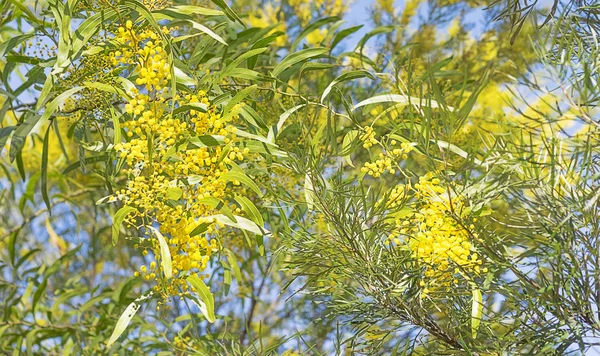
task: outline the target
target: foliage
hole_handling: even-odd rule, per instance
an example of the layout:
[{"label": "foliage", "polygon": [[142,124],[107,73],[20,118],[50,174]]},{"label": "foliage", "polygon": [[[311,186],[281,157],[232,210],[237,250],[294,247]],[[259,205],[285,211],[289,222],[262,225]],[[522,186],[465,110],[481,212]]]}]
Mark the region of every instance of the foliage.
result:
[{"label": "foliage", "polygon": [[598,4],[555,1],[550,8],[521,1],[407,0],[400,10],[392,1],[378,0],[369,5],[370,26],[347,23],[356,5],[345,1],[248,1],[78,0],[33,2],[2,0],[0,34],[0,168],[0,349],[17,354],[395,354],[583,354],[594,350],[600,333],[598,267],[599,235]]}]

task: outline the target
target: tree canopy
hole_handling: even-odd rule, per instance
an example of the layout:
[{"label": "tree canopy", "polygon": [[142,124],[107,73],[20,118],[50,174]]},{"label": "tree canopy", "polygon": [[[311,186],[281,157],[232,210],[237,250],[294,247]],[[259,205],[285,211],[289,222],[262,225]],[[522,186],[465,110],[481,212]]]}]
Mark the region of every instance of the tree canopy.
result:
[{"label": "tree canopy", "polygon": [[600,6],[597,1],[445,0],[370,1],[224,0],[0,0],[0,319],[0,350],[13,355],[406,355],[582,355],[600,351],[600,111],[599,60]]}]

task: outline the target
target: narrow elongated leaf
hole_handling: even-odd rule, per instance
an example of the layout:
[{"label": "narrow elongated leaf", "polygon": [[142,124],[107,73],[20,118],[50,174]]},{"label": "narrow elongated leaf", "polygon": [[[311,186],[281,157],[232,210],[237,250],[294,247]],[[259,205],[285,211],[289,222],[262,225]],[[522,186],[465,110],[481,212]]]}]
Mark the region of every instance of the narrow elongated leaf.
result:
[{"label": "narrow elongated leaf", "polygon": [[308,210],[310,211],[314,209],[314,188],[312,182],[311,177],[309,173],[308,172],[305,176],[304,188],[305,198],[305,202],[306,200]]},{"label": "narrow elongated leaf", "polygon": [[173,70],[176,78],[176,82],[182,84],[186,86],[194,86],[196,85],[196,81],[183,72],[179,67],[174,66]]},{"label": "narrow elongated leaf", "polygon": [[53,126],[49,125],[44,138],[43,145],[41,165],[41,190],[42,196],[48,211],[49,215],[51,215],[51,205],[50,200],[48,194],[47,180],[48,176],[48,159],[49,141],[49,137],[52,127]]},{"label": "narrow elongated leaf", "polygon": [[283,126],[289,117],[295,112],[306,105],[307,104],[301,104],[287,110],[282,114],[280,116],[278,123],[270,128],[267,138],[268,142],[275,144],[275,139],[279,133],[280,133]]},{"label": "narrow elongated leaf", "polygon": [[193,28],[209,36],[219,42],[227,46],[228,45],[226,41],[223,38],[207,27],[194,21],[189,21],[192,25]]},{"label": "narrow elongated leaf", "polygon": [[128,215],[133,212],[137,210],[135,207],[128,206],[124,206],[116,212],[113,218],[112,231],[112,241],[113,245],[116,245],[119,235],[120,227],[123,222]]},{"label": "narrow elongated leaf", "polygon": [[50,8],[54,14],[57,23],[60,30],[59,33],[57,54],[55,63],[52,71],[54,74],[62,72],[71,62],[69,58],[69,51],[73,49],[70,36],[71,34],[70,28],[71,18],[71,2],[56,2]]},{"label": "narrow elongated leaf", "polygon": [[333,80],[328,86],[323,93],[321,97],[321,102],[323,103],[335,85],[347,81],[366,77],[373,80],[376,78],[370,72],[363,70],[358,70],[354,71],[350,71],[342,74]]},{"label": "narrow elongated leaf", "polygon": [[224,289],[224,296],[228,296],[231,287],[232,281],[232,277],[231,270],[225,261],[221,260],[221,264],[223,265],[224,269],[223,275]]},{"label": "narrow elongated leaf", "polygon": [[117,17],[117,12],[113,9],[104,9],[89,17],[79,25],[73,37],[72,45],[73,47],[73,53],[76,54],[88,43],[91,37],[99,31],[102,27],[101,25],[103,21],[109,21]]},{"label": "narrow elongated leaf", "polygon": [[50,223],[50,219],[47,217],[45,221],[45,224],[46,230],[50,238],[50,242],[58,248],[61,255],[65,255],[66,254],[68,250],[68,246],[65,240],[58,235],[53,228]]},{"label": "narrow elongated leaf", "polygon": [[309,62],[305,62],[300,69],[299,74],[300,78],[302,78],[303,74],[310,71],[314,71],[325,70],[330,69],[334,67],[332,64],[325,63]]},{"label": "narrow elongated leaf", "polygon": [[256,91],[258,87],[255,83],[254,85],[245,88],[237,93],[227,104],[224,109],[225,117],[229,117],[231,114],[235,105],[241,102],[247,97]]},{"label": "narrow elongated leaf", "polygon": [[211,0],[214,4],[221,8],[227,17],[233,21],[237,21],[245,27],[246,27],[245,23],[242,20],[231,8],[224,0]]},{"label": "narrow elongated leaf", "polygon": [[[265,79],[261,77],[260,73],[250,69],[244,68],[236,68],[229,71],[228,76],[235,78],[239,78],[244,79],[257,81],[258,80]],[[248,58],[248,62],[250,62],[254,60],[258,57]]]},{"label": "narrow elongated leaf", "polygon": [[191,102],[193,103],[188,103],[177,108],[173,111],[174,115],[191,110],[199,111],[201,112],[205,112],[209,108],[206,104],[198,102]]},{"label": "narrow elongated leaf", "polygon": [[225,253],[227,256],[228,261],[234,273],[234,275],[237,281],[238,281],[238,285],[241,285],[242,281],[242,275],[236,258],[234,253],[230,250],[228,249],[224,249]]},{"label": "narrow elongated leaf", "polygon": [[44,293],[46,289],[48,280],[46,276],[42,282],[37,288],[34,294],[32,304],[32,310],[35,311],[37,305],[41,298],[45,293]]},{"label": "narrow elongated leaf", "polygon": [[113,145],[117,145],[117,144],[121,143],[121,129],[120,120],[113,107],[111,106],[110,105],[110,110],[112,118],[113,126]]},{"label": "narrow elongated leaf", "polygon": [[358,43],[355,49],[359,49],[359,53],[362,53],[362,50],[367,41],[374,36],[381,34],[388,33],[394,31],[396,28],[396,26],[381,26],[374,29],[365,35]]},{"label": "narrow elongated leaf", "polygon": [[238,196],[234,198],[241,206],[244,211],[245,211],[249,218],[259,226],[264,226],[264,221],[259,211],[254,204],[254,203],[247,198],[242,196]]},{"label": "narrow elongated leaf", "polygon": [[239,56],[226,66],[221,72],[217,78],[219,81],[223,78],[229,75],[244,61],[260,54],[266,51],[266,48],[258,48],[246,52]]},{"label": "narrow elongated leaf", "polygon": [[196,292],[200,298],[199,306],[202,313],[210,323],[214,323],[216,319],[214,312],[214,297],[212,293],[206,284],[200,278],[195,275],[192,275],[187,278],[187,280]]},{"label": "narrow elongated leaf", "polygon": [[49,95],[54,85],[54,76],[52,75],[48,75],[45,80],[44,85],[40,94],[37,101],[36,105],[35,110],[38,111],[45,105]]},{"label": "narrow elongated leaf", "polygon": [[55,112],[59,106],[63,104],[67,98],[69,98],[84,88],[83,86],[79,86],[67,90],[59,95],[48,104],[44,112],[41,116],[39,120],[41,125],[46,122]]},{"label": "narrow elongated leaf", "polygon": [[155,228],[151,226],[146,227],[152,231],[153,231],[159,242],[161,258],[161,267],[166,279],[172,279],[172,260],[169,247],[163,235]]},{"label": "narrow elongated leaf", "polygon": [[30,34],[26,34],[12,37],[5,41],[0,44],[0,57],[3,57],[11,51],[14,47],[34,36],[34,35],[35,34],[31,33]]},{"label": "narrow elongated leaf", "polygon": [[236,219],[229,207],[223,202],[220,199],[212,197],[208,197],[198,200],[199,205],[200,204],[204,204],[212,207],[217,210],[230,219],[234,221],[236,221]]},{"label": "narrow elongated leaf", "polygon": [[272,76],[276,77],[284,71],[294,65],[312,58],[320,56],[327,52],[326,48],[318,47],[320,48],[312,48],[306,49],[293,53],[289,55],[278,64],[275,67],[272,72]]},{"label": "narrow elongated leaf", "polygon": [[125,330],[129,324],[132,319],[140,308],[142,302],[150,298],[153,294],[153,292],[149,292],[148,294],[143,295],[138,298],[133,302],[129,304],[118,320],[114,330],[106,344],[107,350],[118,339]]},{"label": "narrow elongated leaf", "polygon": [[[421,99],[404,95],[394,94],[384,94],[369,98],[360,102],[353,107],[353,110],[356,110],[357,108],[372,104],[375,104],[389,102],[394,103],[400,105],[408,105],[427,106],[433,108],[437,108],[440,106],[436,101],[427,99]],[[448,109],[453,110],[452,107]]]},{"label": "narrow elongated leaf", "polygon": [[107,156],[104,154],[101,155],[88,157],[84,158],[82,162],[76,162],[70,165],[63,170],[62,174],[67,174],[73,171],[78,168],[82,167],[82,163],[87,165],[88,164],[96,163],[104,161],[107,159]]},{"label": "narrow elongated leaf", "polygon": [[330,47],[332,51],[336,46],[338,44],[345,38],[356,32],[361,29],[365,25],[359,25],[357,26],[351,27],[337,32],[334,38]]},{"label": "narrow elongated leaf", "polygon": [[125,92],[120,88],[119,87],[98,82],[93,82],[85,81],[87,82],[83,82],[83,83],[85,87],[99,90],[104,91],[110,93],[112,93],[125,98],[126,96]]},{"label": "narrow elongated leaf", "polygon": [[231,181],[237,181],[245,185],[260,196],[263,195],[259,187],[248,176],[241,172],[229,172],[221,175],[218,180]]},{"label": "narrow elongated leaf", "polygon": [[477,334],[481,320],[483,307],[481,290],[473,286],[472,295],[472,301],[471,324],[471,332],[474,339],[477,337]]},{"label": "narrow elongated leaf", "polygon": [[189,235],[191,237],[198,235],[207,231],[207,230],[210,225],[209,223],[201,223],[192,230]]},{"label": "narrow elongated leaf", "polygon": [[11,134],[15,129],[15,126],[6,126],[8,127],[4,127],[0,128],[0,154],[1,154],[7,141]]},{"label": "narrow elongated leaf", "polygon": [[213,16],[217,16],[224,15],[224,12],[217,10],[199,6],[193,5],[179,5],[170,7],[166,10],[160,12],[175,12],[186,15],[196,15]]},{"label": "narrow elongated leaf", "polygon": [[224,215],[219,214],[215,215],[206,217],[206,219],[215,219],[219,224],[229,226],[254,233],[258,235],[265,235],[270,232],[252,221],[246,218],[235,215],[235,221]]},{"label": "narrow elongated leaf", "polygon": [[359,130],[350,130],[344,137],[342,144],[342,150],[340,154],[344,157],[345,161],[351,166],[354,167],[352,160],[351,161],[352,145],[353,143],[358,136],[360,132]]},{"label": "narrow elongated leaf", "polygon": [[[444,141],[438,140],[437,143],[435,140],[431,140],[432,142],[436,142],[439,147],[441,149],[447,149],[452,152],[466,159],[470,158],[469,157],[468,153],[455,145],[452,144]],[[477,164],[477,165],[481,165],[482,164],[481,160],[477,159],[473,159],[473,162]]]}]

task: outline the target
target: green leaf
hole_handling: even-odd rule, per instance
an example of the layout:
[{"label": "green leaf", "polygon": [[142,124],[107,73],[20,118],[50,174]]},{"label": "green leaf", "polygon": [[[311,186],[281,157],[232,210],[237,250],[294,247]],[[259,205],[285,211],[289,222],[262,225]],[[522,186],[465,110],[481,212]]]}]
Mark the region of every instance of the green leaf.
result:
[{"label": "green leaf", "polygon": [[217,180],[232,181],[237,181],[245,185],[260,196],[262,196],[262,192],[261,192],[259,187],[248,176],[241,172],[229,172],[221,175]]},{"label": "green leaf", "polygon": [[29,33],[31,34],[26,34],[12,37],[5,41],[0,44],[0,57],[4,57],[7,54],[15,47],[21,43],[27,40],[35,35],[34,33]]},{"label": "green leaf", "polygon": [[210,323],[214,323],[216,319],[214,312],[214,297],[212,293],[206,284],[200,278],[195,275],[192,275],[187,278],[187,280],[196,292],[200,298],[199,305],[198,305],[202,313]]},{"label": "green leaf", "polygon": [[166,192],[165,197],[166,198],[169,200],[178,200],[182,197],[183,193],[183,190],[179,187],[169,187]]},{"label": "green leaf", "polygon": [[207,231],[209,226],[212,225],[209,223],[201,223],[192,230],[189,235],[191,237],[198,235]]},{"label": "green leaf", "polygon": [[295,112],[307,104],[301,104],[287,110],[282,114],[280,116],[278,123],[270,128],[268,133],[267,140],[268,142],[273,144],[275,143],[275,139],[280,132],[283,126],[289,117]]},{"label": "green leaf", "polygon": [[222,79],[229,75],[244,61],[265,52],[268,48],[259,48],[250,50],[242,54],[235,59],[224,68],[216,78],[217,84]]},{"label": "green leaf", "polygon": [[264,221],[259,211],[253,202],[247,198],[242,196],[236,196],[235,199],[246,213],[250,219],[254,222],[259,226],[264,226]]},{"label": "green leaf", "polygon": [[239,22],[241,24],[245,27],[246,27],[245,23],[242,20],[228,5],[224,0],[211,0],[211,2],[212,2],[223,10],[225,14],[230,20]]},{"label": "green leaf", "polygon": [[194,86],[196,85],[196,81],[183,72],[181,69],[174,65],[173,69],[177,83],[182,84],[186,86]]},{"label": "green leaf", "polygon": [[92,82],[86,81],[82,83],[84,84],[83,85],[88,88],[95,89],[106,92],[110,93],[126,98],[127,96],[125,92],[120,88],[116,86],[103,83],[99,82]]},{"label": "green leaf", "polygon": [[134,207],[128,206],[124,206],[118,210],[115,214],[113,218],[112,231],[112,241],[113,247],[117,243],[119,236],[120,227],[123,222],[128,215],[133,212],[138,210]]},{"label": "green leaf", "polygon": [[300,72],[299,76],[302,78],[303,74],[310,71],[326,70],[334,67],[334,65],[326,63],[310,62],[305,62],[300,69],[299,74]]},{"label": "green leaf", "polygon": [[1,154],[7,141],[11,134],[15,129],[15,126],[6,126],[8,127],[4,127],[0,128],[0,154]]},{"label": "green leaf", "polygon": [[199,111],[202,112],[206,112],[208,108],[206,104],[198,102],[191,102],[193,103],[188,103],[177,108],[173,111],[173,115],[177,115],[177,114],[191,110]]},{"label": "green leaf", "polygon": [[471,331],[472,337],[474,340],[477,336],[477,334],[481,320],[483,307],[481,290],[473,286],[472,295],[472,302],[471,325]]},{"label": "green leaf", "polygon": [[86,165],[89,164],[96,163],[104,161],[106,161],[107,157],[104,153],[102,155],[87,157],[82,160],[84,161],[76,162],[70,165],[63,170],[62,174],[67,174],[82,166],[82,162]]},{"label": "green leaf", "polygon": [[167,280],[172,278],[172,260],[169,247],[164,237],[159,230],[151,226],[146,227],[152,231],[153,231],[159,242],[161,258],[161,264],[162,270]]},{"label": "green leaf", "polygon": [[326,98],[329,94],[335,85],[347,81],[366,77],[373,80],[376,78],[371,73],[365,70],[358,70],[346,72],[342,74],[333,80],[327,87],[323,93],[321,97],[321,103],[323,103]]},{"label": "green leaf", "polygon": [[140,308],[141,306],[140,302],[142,302],[150,298],[153,294],[153,292],[149,292],[147,295],[143,295],[138,298],[133,302],[129,304],[118,320],[114,330],[109,339],[106,345],[107,350],[116,341],[125,330],[129,324],[132,319]]},{"label": "green leaf", "polygon": [[48,280],[47,278],[48,277],[44,278],[41,284],[39,285],[34,294],[32,304],[32,309],[34,312],[39,301],[44,293],[45,292]]},{"label": "green leaf", "polygon": [[223,118],[227,118],[232,115],[231,114],[233,110],[234,106],[242,101],[247,97],[256,91],[258,87],[255,83],[254,85],[247,87],[240,91],[228,102],[223,111],[225,116]]},{"label": "green leaf", "polygon": [[291,67],[296,64],[311,58],[317,57],[322,55],[327,52],[327,48],[318,47],[320,48],[312,48],[306,49],[293,53],[289,55],[278,64],[275,67],[272,72],[273,77],[276,77],[280,74],[285,70]]},{"label": "green leaf", "polygon": [[224,294],[226,297],[229,293],[231,286],[232,282],[232,278],[231,269],[227,267],[226,263],[222,260],[221,263],[224,267],[223,279],[224,285]]},{"label": "green leaf", "polygon": [[235,255],[232,251],[228,249],[224,249],[224,251],[227,256],[228,261],[234,273],[234,275],[237,281],[238,281],[238,285],[241,285],[242,281],[242,276],[241,271],[237,262]]},{"label": "green leaf", "polygon": [[[37,25],[44,26],[48,24],[44,23],[45,22],[39,19],[38,20],[38,16],[34,15],[31,11],[25,4],[18,0],[9,0],[11,3],[26,15],[28,21],[32,23],[39,24]],[[3,3],[4,7],[5,3]]]},{"label": "green leaf", "polygon": [[114,108],[110,105],[110,110],[112,118],[113,128],[113,145],[117,145],[117,144],[121,143],[121,128],[120,121],[118,115],[116,115]]},{"label": "green leaf", "polygon": [[71,62],[69,55],[70,52],[73,48],[70,35],[71,35],[71,8],[72,2],[68,2],[64,3],[60,1],[56,1],[50,8],[53,13],[58,29],[58,46],[55,65],[54,63],[52,74],[61,73]]},{"label": "green leaf", "polygon": [[460,128],[468,118],[469,114],[473,108],[477,101],[478,96],[480,95],[487,86],[490,80],[490,71],[488,67],[484,73],[482,78],[479,83],[476,89],[474,90],[465,103],[460,109],[457,114],[457,121],[455,125],[456,128]]},{"label": "green leaf", "polygon": [[215,209],[219,211],[230,219],[234,221],[236,221],[236,219],[229,207],[223,202],[220,199],[212,197],[205,197],[207,198],[199,199],[197,202],[200,204],[204,204],[210,206]]},{"label": "green leaf", "polygon": [[174,12],[186,15],[196,15],[213,16],[217,16],[224,15],[224,12],[218,10],[192,5],[179,5],[175,6],[172,6],[165,10],[159,12]]},{"label": "green leaf", "polygon": [[84,88],[83,86],[79,86],[67,90],[59,95],[48,104],[44,112],[41,116],[39,120],[40,124],[44,124],[55,112],[61,104],[62,105],[65,101],[65,100],[71,97],[76,93]]},{"label": "green leaf", "polygon": [[354,167],[353,163],[351,159],[352,147],[353,143],[360,133],[360,131],[358,130],[351,130],[344,136],[342,144],[342,150],[340,154],[344,157],[345,161],[351,166]]},{"label": "green leaf", "polygon": [[[452,144],[445,141],[437,140],[437,142],[435,140],[431,140],[432,142],[437,143],[437,144],[440,149],[447,149],[452,152],[466,159],[470,159],[468,153],[455,145]],[[475,164],[480,165],[482,164],[481,160],[474,158],[473,161]]]},{"label": "green leaf", "polygon": [[361,29],[365,25],[360,25],[352,27],[337,32],[334,38],[330,47],[330,50],[333,50],[336,46],[338,44],[345,38]]},{"label": "green leaf", "polygon": [[54,76],[50,74],[50,75],[47,76],[40,94],[39,95],[35,108],[36,111],[38,111],[45,105],[54,85]]},{"label": "green leaf", "polygon": [[[228,75],[229,77],[238,78],[257,81],[262,79],[260,73],[246,68],[235,68],[230,71],[229,71]],[[256,59],[256,57],[252,57],[254,58],[249,58],[248,61],[249,62]]]},{"label": "green leaf", "polygon": [[[438,108],[439,106],[437,102],[433,100],[427,99],[421,99],[404,95],[394,94],[385,94],[381,95],[378,95],[362,101],[357,104],[353,107],[353,111],[360,107],[372,104],[375,104],[389,102],[395,103],[399,105],[416,105],[420,107],[424,106],[432,108]],[[453,109],[449,107],[450,111]]]},{"label": "green leaf", "polygon": [[88,43],[92,36],[96,34],[102,27],[101,23],[102,24],[105,20],[107,24],[111,20],[116,18],[118,13],[113,9],[104,9],[100,11],[89,17],[79,25],[73,37],[72,45],[73,49],[73,53],[76,54]]},{"label": "green leaf", "polygon": [[40,59],[35,57],[31,57],[22,55],[10,55],[10,54],[4,57],[8,63],[20,63],[36,65],[36,64],[40,64]]},{"label": "green leaf", "polygon": [[315,195],[311,177],[309,172],[307,172],[305,176],[304,188],[305,198],[305,202],[306,200],[308,210],[310,211],[314,209],[314,201]]},{"label": "green leaf", "polygon": [[189,139],[189,144],[194,146],[197,148],[210,147],[222,145],[224,142],[224,138],[223,136],[215,135],[205,135],[203,136],[199,136],[193,137]]},{"label": "green leaf", "polygon": [[40,116],[33,114],[25,114],[23,122],[18,125],[14,130],[11,140],[9,156],[11,162],[13,162],[23,147],[25,143],[26,138],[30,133],[39,120]]},{"label": "green leaf", "polygon": [[44,138],[43,145],[41,165],[41,190],[42,196],[48,211],[49,215],[51,215],[51,205],[50,200],[48,194],[47,180],[48,174],[48,163],[49,137],[52,127],[53,126],[49,125]]},{"label": "green leaf", "polygon": [[251,232],[258,235],[264,235],[270,232],[252,221],[243,217],[235,215],[235,221],[224,215],[219,214],[215,215],[206,217],[206,219],[215,219],[219,224],[229,226],[243,230]]},{"label": "green leaf", "polygon": [[205,26],[198,23],[194,21],[188,20],[192,25],[193,28],[209,36],[219,42],[227,46],[228,45],[226,41],[225,40],[210,29]]},{"label": "green leaf", "polygon": [[358,53],[362,53],[364,46],[368,40],[372,37],[377,35],[391,32],[395,30],[397,26],[381,26],[374,29],[365,35],[358,43],[355,49],[360,49]]}]

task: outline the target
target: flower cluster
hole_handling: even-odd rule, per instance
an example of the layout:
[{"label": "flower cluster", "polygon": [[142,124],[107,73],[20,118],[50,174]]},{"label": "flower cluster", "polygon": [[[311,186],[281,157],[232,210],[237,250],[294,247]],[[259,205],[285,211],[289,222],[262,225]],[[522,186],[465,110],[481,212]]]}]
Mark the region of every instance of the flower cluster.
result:
[{"label": "flower cluster", "polygon": [[375,138],[375,133],[372,127],[368,126],[364,127],[364,131],[359,137],[360,140],[363,141],[363,147],[365,148],[369,148],[376,144],[377,144],[377,140]]},{"label": "flower cluster", "polygon": [[[229,172],[235,161],[243,161],[249,152],[247,148],[240,147],[232,122],[238,118],[239,105],[230,112],[225,114],[210,104],[205,92],[199,91],[192,93],[172,93],[170,86],[171,72],[163,37],[170,32],[164,28],[161,35],[150,29],[135,30],[133,22],[129,21],[123,27],[119,27],[115,39],[121,46],[112,53],[113,64],[126,67],[127,71],[137,76],[135,83],[139,86],[130,90],[130,98],[126,104],[122,127],[126,131],[127,141],[115,144],[119,159],[126,163],[125,171],[128,177],[125,187],[118,192],[118,198],[126,205],[137,209],[125,219],[129,225],[139,227],[157,225],[168,245],[172,262],[173,278],[155,286],[155,290],[167,298],[172,295],[183,295],[187,290],[186,277],[194,273],[203,278],[208,276],[204,271],[207,267],[211,256],[220,249],[216,239],[209,239],[219,230],[212,216],[218,213],[215,201],[221,202],[231,196],[231,187],[219,177]],[[156,236],[148,232],[147,237],[142,239],[139,244],[146,256],[151,250],[156,261],[142,267],[134,274],[149,280],[162,280],[160,244]],[[200,139],[209,135],[222,138],[222,142],[205,146]],[[178,107],[187,109],[176,113]]]},{"label": "flower cluster", "polygon": [[450,286],[451,282],[458,283],[458,278],[462,277],[468,280],[474,275],[487,272],[487,268],[481,268],[482,261],[475,251],[472,240],[477,238],[474,224],[467,226],[463,225],[465,208],[465,201],[459,196],[453,196],[447,188],[443,186],[432,172],[420,177],[418,183],[413,188],[402,185],[394,188],[387,206],[391,209],[397,207],[399,202],[403,200],[408,190],[412,191],[415,200],[408,214],[404,211],[396,216],[395,223],[396,228],[389,236],[389,240],[397,245],[408,246],[414,258],[423,269],[424,278],[420,282],[422,289],[421,297],[425,297],[432,291]]},{"label": "flower cluster", "polygon": [[[379,153],[379,159],[372,162],[366,162],[360,171],[376,178],[387,171],[391,174],[396,174],[396,167],[395,165],[398,160],[408,158],[407,154],[414,149],[414,144],[408,143],[402,143],[400,148],[394,148],[385,153]],[[391,142],[392,146],[397,145],[397,141],[393,140]]]}]

